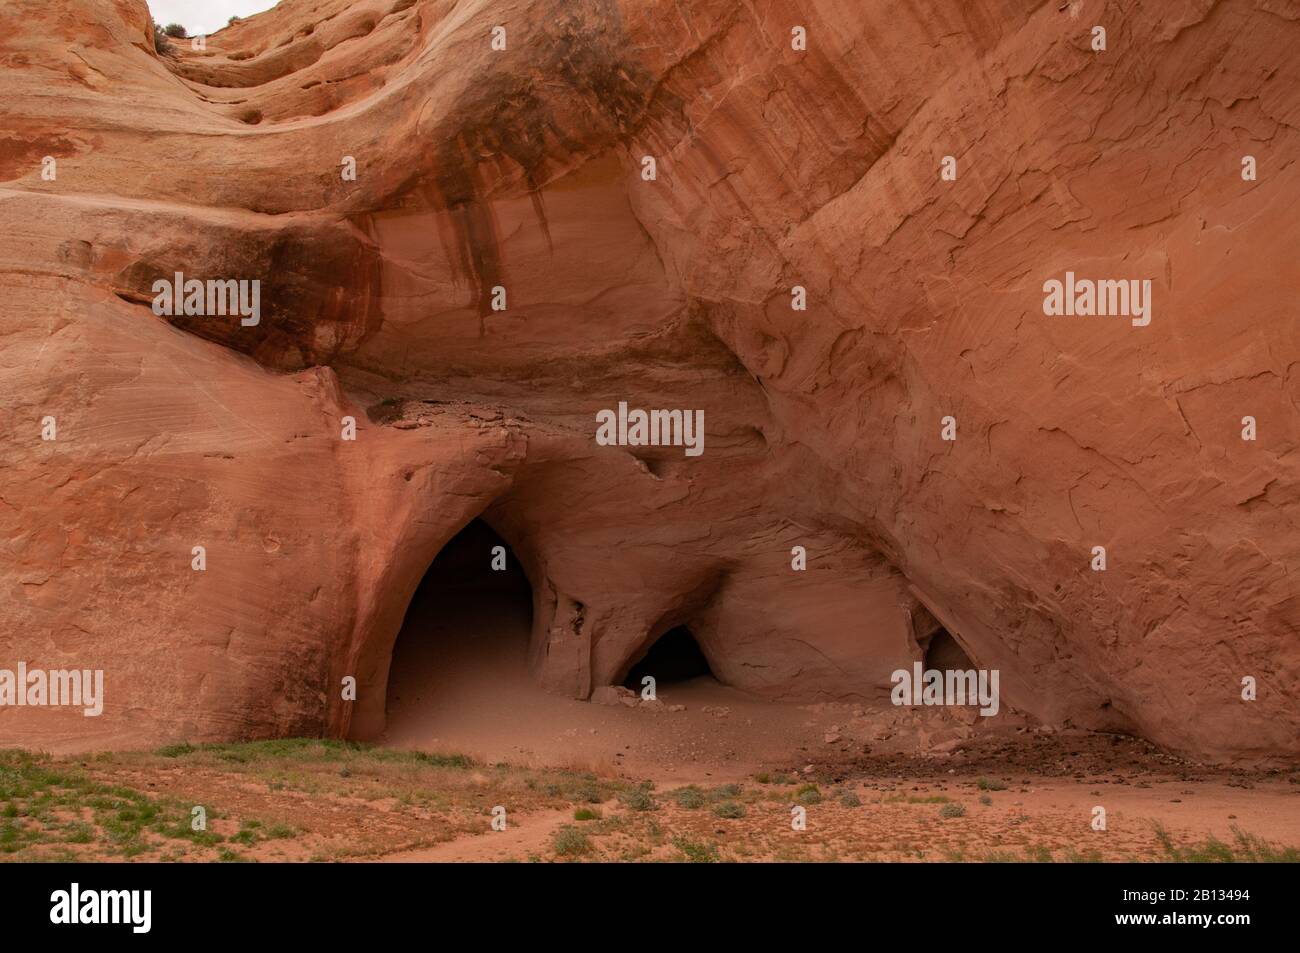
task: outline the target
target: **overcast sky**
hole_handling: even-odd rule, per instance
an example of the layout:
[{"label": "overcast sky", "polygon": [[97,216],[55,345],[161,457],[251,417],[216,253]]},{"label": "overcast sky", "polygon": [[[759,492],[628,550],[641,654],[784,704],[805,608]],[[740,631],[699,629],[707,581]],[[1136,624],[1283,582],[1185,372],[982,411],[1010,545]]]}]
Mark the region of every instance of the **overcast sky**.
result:
[{"label": "overcast sky", "polygon": [[279,0],[147,0],[154,20],[161,25],[177,22],[187,29],[189,35],[195,35],[212,33],[227,25],[231,16],[245,17],[272,8]]}]

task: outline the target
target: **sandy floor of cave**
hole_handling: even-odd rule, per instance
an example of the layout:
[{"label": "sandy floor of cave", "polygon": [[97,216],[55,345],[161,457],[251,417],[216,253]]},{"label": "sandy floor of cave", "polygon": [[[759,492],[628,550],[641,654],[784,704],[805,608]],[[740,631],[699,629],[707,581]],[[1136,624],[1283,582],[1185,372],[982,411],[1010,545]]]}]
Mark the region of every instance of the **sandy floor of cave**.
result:
[{"label": "sandy floor of cave", "polygon": [[828,716],[817,717],[800,706],[766,702],[705,677],[661,686],[657,696],[664,705],[685,705],[685,712],[597,705],[545,693],[528,675],[524,656],[528,631],[527,607],[468,588],[438,605],[413,604],[423,638],[400,642],[394,658],[385,745],[462,752],[487,762],[570,767],[661,781],[741,779],[761,765],[787,759],[821,741]]}]

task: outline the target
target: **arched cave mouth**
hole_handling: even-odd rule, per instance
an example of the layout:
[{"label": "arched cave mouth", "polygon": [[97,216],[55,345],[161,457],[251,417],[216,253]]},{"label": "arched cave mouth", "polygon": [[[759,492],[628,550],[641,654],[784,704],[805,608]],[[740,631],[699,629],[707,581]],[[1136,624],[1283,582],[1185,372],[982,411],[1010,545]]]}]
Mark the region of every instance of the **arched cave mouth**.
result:
[{"label": "arched cave mouth", "polygon": [[387,686],[385,739],[418,744],[436,737],[441,729],[452,722],[462,722],[476,711],[495,714],[509,709],[511,696],[527,684],[527,653],[533,610],[532,585],[508,544],[482,519],[472,521],[439,552],[414,593],[393,648]]},{"label": "arched cave mouth", "polygon": [[638,692],[643,688],[642,678],[651,675],[655,680],[656,687],[706,678],[718,682],[707,660],[690,630],[684,626],[678,626],[667,631],[654,642],[641,659],[633,664],[623,682],[623,686]]}]

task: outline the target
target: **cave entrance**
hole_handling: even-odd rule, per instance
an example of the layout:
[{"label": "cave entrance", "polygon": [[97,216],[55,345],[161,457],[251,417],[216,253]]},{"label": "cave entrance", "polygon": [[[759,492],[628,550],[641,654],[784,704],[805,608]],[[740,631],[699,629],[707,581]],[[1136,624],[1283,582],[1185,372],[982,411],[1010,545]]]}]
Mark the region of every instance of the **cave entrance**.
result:
[{"label": "cave entrance", "polygon": [[668,631],[653,644],[642,658],[633,665],[623,683],[624,687],[640,692],[642,688],[642,677],[653,676],[657,689],[667,684],[684,682],[703,677],[716,680],[707,660],[691,632],[684,626],[678,626]]},{"label": "cave entrance", "polygon": [[500,709],[508,711],[512,694],[528,686],[527,651],[534,607],[531,584],[507,543],[483,520],[474,520],[443,547],[426,572],[410,602],[393,649],[387,688],[385,741],[418,744],[433,740],[442,732],[481,715],[485,722],[492,721]]},{"label": "cave entrance", "polygon": [[941,627],[930,638],[924,649],[924,668],[928,670],[933,669],[942,671],[953,670],[970,670],[976,668],[967,653],[945,628]]}]

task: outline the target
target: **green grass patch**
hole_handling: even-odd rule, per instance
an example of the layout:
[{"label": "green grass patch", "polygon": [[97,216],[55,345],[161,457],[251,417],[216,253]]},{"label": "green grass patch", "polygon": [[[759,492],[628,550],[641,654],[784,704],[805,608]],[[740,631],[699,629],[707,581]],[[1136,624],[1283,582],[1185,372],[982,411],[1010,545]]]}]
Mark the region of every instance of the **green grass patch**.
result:
[{"label": "green grass patch", "polygon": [[369,762],[375,764],[406,764],[442,768],[465,769],[475,767],[475,760],[465,755],[385,748],[361,742],[333,739],[289,738],[235,743],[193,744],[186,742],[169,745],[156,749],[155,754],[170,758],[186,758],[200,755],[219,761],[247,764],[270,760],[308,763],[331,762],[347,762],[354,768]]},{"label": "green grass patch", "polygon": [[[226,839],[212,831],[195,831],[191,825],[191,805],[174,798],[152,795],[126,786],[99,782],[68,763],[57,762],[47,756],[21,751],[4,751],[0,753],[0,802],[5,804],[0,821],[0,854],[22,854],[24,859],[49,859],[31,849],[59,845],[91,845],[95,851],[118,857],[132,858],[152,851],[171,857],[167,841],[183,841],[203,847],[216,847]],[[232,840],[249,844],[265,838],[295,836],[296,831],[284,825],[264,830],[260,822],[250,821]],[[194,746],[169,746],[164,757],[183,757],[195,751]],[[101,756],[90,760],[98,766],[107,760]]]},{"label": "green grass patch", "polygon": [[1155,823],[1154,828],[1164,856],[1160,860],[1178,863],[1300,863],[1300,849],[1292,847],[1280,847],[1241,830],[1235,824],[1232,828],[1232,843],[1225,843],[1212,836],[1198,843],[1178,844],[1160,823]]}]

